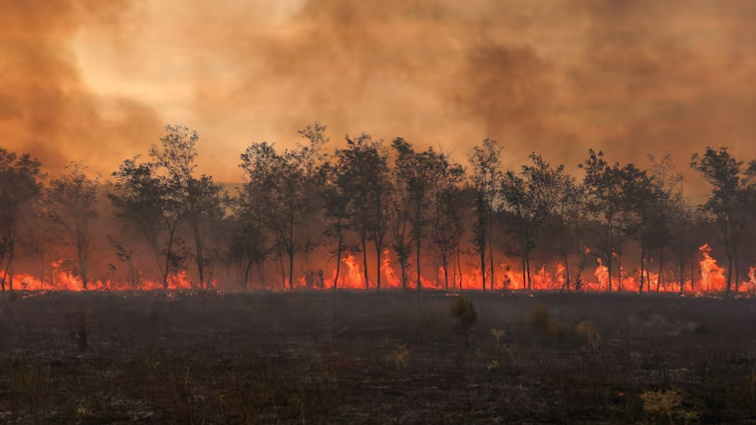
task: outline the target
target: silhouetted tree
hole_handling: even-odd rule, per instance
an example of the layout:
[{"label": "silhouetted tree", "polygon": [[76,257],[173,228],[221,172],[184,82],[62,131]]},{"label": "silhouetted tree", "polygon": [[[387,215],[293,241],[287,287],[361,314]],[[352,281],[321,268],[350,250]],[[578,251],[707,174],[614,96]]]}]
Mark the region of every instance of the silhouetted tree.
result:
[{"label": "silhouetted tree", "polygon": [[502,200],[500,207],[511,219],[510,231],[516,236],[521,256],[523,287],[531,290],[532,284],[530,261],[530,254],[536,246],[537,237],[558,203],[559,191],[563,184],[564,177],[562,164],[554,169],[538,155],[532,153],[529,157],[534,164],[522,166],[520,173],[507,171],[501,180],[500,191]]},{"label": "silhouetted tree", "polygon": [[354,139],[346,137],[347,148],[336,150],[336,156],[339,166],[343,171],[347,191],[350,201],[348,205],[350,228],[358,237],[362,251],[365,282],[366,288],[370,286],[367,259],[367,241],[373,241],[376,252],[376,287],[380,290],[381,278],[380,270],[382,254],[386,242],[385,237],[389,227],[387,209],[390,198],[390,181],[388,161],[388,153],[381,140],[374,141],[370,135],[363,133]]},{"label": "silhouetted tree", "polygon": [[703,154],[694,154],[691,158],[691,167],[699,171],[712,186],[713,190],[707,202],[701,206],[702,211],[709,215],[715,222],[726,249],[728,267],[726,289],[729,293],[734,279],[738,291],[739,271],[738,263],[742,232],[751,216],[749,201],[753,183],[753,178],[756,174],[756,162],[751,162],[748,167],[744,167],[744,163],[731,156],[726,147],[722,147],[716,150],[708,146]]},{"label": "silhouetted tree", "polygon": [[[584,185],[588,196],[587,203],[588,211],[593,215],[600,227],[594,244],[595,248],[592,252],[602,259],[608,270],[608,290],[612,291],[612,268],[614,256],[618,254],[620,244],[621,228],[622,224],[623,202],[621,187],[622,181],[618,163],[611,167],[605,160],[602,152],[596,152],[590,148],[588,160],[579,166],[585,170]],[[621,276],[621,265],[618,270]]]},{"label": "silhouetted tree", "polygon": [[500,154],[502,150],[494,140],[486,139],[481,146],[476,146],[468,159],[471,167],[471,185],[475,193],[473,236],[473,243],[480,260],[482,281],[482,289],[486,291],[486,253],[489,254],[490,273],[489,278],[492,289],[495,282],[492,244],[493,220],[493,213],[497,205],[497,198],[502,174],[500,170]]},{"label": "silhouetted tree", "polygon": [[88,279],[90,244],[90,219],[97,215],[96,205],[99,185],[99,179],[88,178],[85,173],[86,168],[81,162],[73,162],[66,166],[66,172],[50,181],[47,191],[46,198],[49,205],[49,219],[63,229],[69,237],[73,239],[79,271],[82,281],[83,289],[87,289]]},{"label": "silhouetted tree", "polygon": [[24,213],[33,202],[40,196],[42,188],[40,181],[40,163],[28,154],[19,155],[0,147],[0,261],[5,262],[5,268],[0,285],[5,292],[7,282],[9,290],[13,290],[13,267],[20,230],[21,223],[24,217]]}]

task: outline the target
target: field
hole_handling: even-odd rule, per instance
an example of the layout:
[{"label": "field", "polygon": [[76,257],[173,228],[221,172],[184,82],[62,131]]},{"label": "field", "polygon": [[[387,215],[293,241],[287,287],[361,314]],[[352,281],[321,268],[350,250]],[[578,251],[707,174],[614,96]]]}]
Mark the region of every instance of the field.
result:
[{"label": "field", "polygon": [[665,423],[756,423],[756,300],[622,294],[470,293],[478,319],[469,328],[450,309],[460,299],[443,293],[387,293],[311,292],[279,294],[159,293],[62,293],[6,293],[0,301],[0,423],[81,424],[320,424]]}]

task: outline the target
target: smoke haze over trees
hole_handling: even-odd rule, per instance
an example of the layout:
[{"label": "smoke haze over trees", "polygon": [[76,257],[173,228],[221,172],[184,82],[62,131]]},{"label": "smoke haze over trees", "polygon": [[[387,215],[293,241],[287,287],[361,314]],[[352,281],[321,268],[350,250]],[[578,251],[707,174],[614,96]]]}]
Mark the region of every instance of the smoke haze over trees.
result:
[{"label": "smoke haze over trees", "polygon": [[756,160],[735,157],[726,146],[690,153],[690,166],[710,184],[706,201],[698,206],[685,195],[685,180],[668,155],[652,158],[650,168],[612,160],[601,151],[588,150],[579,174],[566,173],[564,164],[551,165],[547,155],[533,152],[527,164],[506,169],[507,147],[487,138],[472,150],[465,164],[454,163],[443,151],[416,148],[411,141],[397,136],[390,145],[366,133],[346,138],[345,148],[331,142],[325,125],[315,123],[298,132],[302,138],[293,149],[280,149],[275,143],[255,142],[239,155],[243,186],[218,185],[211,175],[197,174],[198,148],[203,142],[198,133],[184,126],[166,125],[164,136],[141,157],[126,159],[108,178],[90,177],[84,163],[71,163],[61,174],[44,174],[44,166],[28,154],[3,150],[0,173],[3,284],[6,289],[204,288],[289,290],[298,288],[397,289],[519,289],[695,292],[756,290]]},{"label": "smoke haze over trees", "polygon": [[551,154],[548,160],[573,170],[589,147],[606,152],[608,157],[645,166],[647,152],[669,152],[689,179],[699,176],[687,167],[688,156],[709,146],[727,145],[736,156],[747,158],[756,156],[752,76],[756,68],[753,18],[756,8],[750,0],[715,2],[704,0],[631,1],[571,0],[481,0],[470,3],[450,0],[412,0],[399,2],[332,0],[228,0],[209,6],[201,0],[122,0],[105,2],[69,0],[4,0],[0,6],[0,138],[8,150],[31,153],[57,173],[70,161],[85,161],[94,171],[107,175],[124,159],[144,152],[160,135],[163,122],[181,123],[200,130],[212,144],[200,145],[200,170],[222,181],[239,181],[237,170],[229,166],[250,140],[278,140],[281,148],[295,148],[290,133],[315,119],[328,123],[333,137],[365,131],[388,142],[399,134],[423,150],[429,146],[440,148],[461,164],[477,142],[491,137],[507,147],[506,168],[518,168],[532,151]]}]

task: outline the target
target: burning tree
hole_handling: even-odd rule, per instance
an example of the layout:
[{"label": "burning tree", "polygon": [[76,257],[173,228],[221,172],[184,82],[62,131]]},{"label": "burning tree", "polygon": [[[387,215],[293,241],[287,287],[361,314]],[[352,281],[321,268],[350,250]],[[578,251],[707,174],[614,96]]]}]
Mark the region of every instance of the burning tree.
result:
[{"label": "burning tree", "polygon": [[712,186],[713,190],[707,202],[701,206],[701,210],[709,216],[716,224],[717,229],[726,249],[728,265],[727,272],[726,291],[730,291],[734,279],[737,292],[740,273],[739,257],[742,238],[742,232],[747,226],[748,222],[753,216],[755,183],[754,178],[756,174],[756,161],[752,161],[746,169],[743,161],[738,160],[731,156],[726,147],[722,147],[716,150],[708,146],[703,154],[694,154],[691,158],[691,167],[699,171]]},{"label": "burning tree", "polygon": [[[579,165],[585,170],[584,185],[588,196],[587,203],[588,211],[593,214],[597,221],[598,226],[594,252],[607,268],[608,274],[608,290],[612,291],[612,269],[613,259],[620,249],[622,228],[623,200],[621,188],[622,180],[621,172],[618,164],[611,166],[604,160],[603,152],[596,152],[590,148],[588,158],[585,163]],[[617,271],[621,274],[621,264]]]},{"label": "burning tree", "polygon": [[[120,218],[140,231],[153,249],[162,277],[163,286],[167,289],[169,278],[180,270],[183,256],[176,252],[176,246],[181,244],[177,233],[181,225],[188,222],[191,226],[195,247],[195,255],[200,287],[205,286],[206,259],[203,253],[203,243],[200,222],[204,217],[220,214],[221,186],[214,183],[213,178],[205,175],[196,178],[194,173],[197,154],[196,146],[199,136],[195,131],[183,126],[166,125],[167,134],[160,139],[161,145],[151,147],[149,154],[151,161],[137,164],[139,157],[124,161],[113,176],[117,180],[109,196]],[[164,243],[164,233],[168,234]]]},{"label": "burning tree", "polygon": [[81,162],[73,162],[66,166],[66,173],[52,179],[47,189],[46,198],[49,207],[49,219],[65,231],[73,240],[83,289],[87,290],[89,264],[90,242],[90,219],[97,215],[96,205],[99,188],[99,178],[88,178],[85,173],[86,168]]},{"label": "burning tree", "polygon": [[502,149],[494,140],[486,139],[481,146],[476,146],[473,153],[468,157],[472,172],[470,179],[472,188],[475,194],[473,236],[472,241],[480,260],[482,283],[482,289],[486,291],[486,253],[489,253],[490,272],[489,277],[491,289],[493,289],[495,282],[492,242],[493,230],[493,214],[497,204],[497,198],[502,175],[500,169],[501,164],[500,155]]},{"label": "burning tree", "polygon": [[523,288],[532,289],[532,282],[530,260],[530,254],[536,246],[536,240],[550,216],[556,207],[559,199],[559,190],[563,185],[564,176],[563,171],[563,165],[553,168],[538,155],[533,153],[528,157],[533,161],[533,165],[523,165],[519,175],[512,171],[507,171],[503,176],[500,186],[500,190],[502,201],[500,208],[510,219],[509,230],[516,236],[519,246],[521,257]]},{"label": "burning tree", "polygon": [[386,242],[386,236],[389,226],[386,205],[389,201],[391,188],[389,175],[388,152],[383,145],[382,140],[374,141],[370,135],[363,133],[354,139],[346,137],[347,147],[336,151],[336,159],[339,167],[343,173],[344,189],[349,198],[347,209],[350,218],[349,223],[350,228],[358,237],[362,251],[365,282],[366,288],[370,286],[367,260],[367,241],[373,241],[376,252],[376,287],[380,290],[381,282],[381,258]]},{"label": "burning tree", "polygon": [[[251,144],[241,156],[241,167],[244,171],[245,185],[242,193],[243,203],[254,208],[240,211],[248,214],[253,213],[275,237],[282,273],[283,284],[293,290],[294,282],[294,258],[297,253],[310,251],[312,245],[307,235],[303,235],[305,220],[314,211],[312,198],[309,192],[316,184],[316,167],[320,148],[327,140],[324,135],[325,128],[316,123],[299,132],[309,140],[309,144],[293,150],[286,150],[280,154],[276,152],[274,145],[264,142]],[[287,279],[283,261],[284,253],[288,258],[288,279]]]},{"label": "burning tree", "polygon": [[25,215],[24,213],[39,196],[42,189],[40,181],[40,163],[28,154],[17,155],[0,147],[0,258],[5,264],[4,270],[0,284],[4,292],[8,283],[8,289],[13,290],[13,266],[21,225]]}]

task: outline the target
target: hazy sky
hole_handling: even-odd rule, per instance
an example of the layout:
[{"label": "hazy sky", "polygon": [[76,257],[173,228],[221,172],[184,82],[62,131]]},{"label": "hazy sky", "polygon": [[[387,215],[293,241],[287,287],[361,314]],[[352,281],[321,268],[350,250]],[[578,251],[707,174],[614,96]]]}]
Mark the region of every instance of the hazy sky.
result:
[{"label": "hazy sky", "polygon": [[268,0],[1,0],[0,5],[0,146],[31,152],[53,168],[72,160],[84,160],[95,170],[108,173],[122,161],[157,141],[164,123],[186,124],[201,133],[200,164],[220,180],[239,180],[238,157],[249,142],[267,140],[284,147],[297,141],[296,130],[315,119],[328,125],[332,141],[339,144],[345,135],[365,131],[387,140],[400,135],[417,144],[441,147],[463,160],[470,148],[488,136],[505,146],[505,165],[519,165],[533,149],[552,161],[574,165],[585,158],[588,146],[605,150],[612,161],[640,161],[649,153],[671,151],[681,165],[706,145],[728,145],[743,159],[756,158],[756,2],[748,0]]}]

